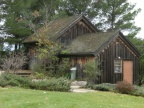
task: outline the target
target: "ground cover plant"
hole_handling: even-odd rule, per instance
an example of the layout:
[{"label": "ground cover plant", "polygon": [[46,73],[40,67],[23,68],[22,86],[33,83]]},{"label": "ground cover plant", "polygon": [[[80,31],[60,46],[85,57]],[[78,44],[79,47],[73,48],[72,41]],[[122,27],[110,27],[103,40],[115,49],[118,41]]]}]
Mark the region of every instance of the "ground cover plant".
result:
[{"label": "ground cover plant", "polygon": [[92,84],[88,85],[88,87],[95,90],[104,91],[114,91],[115,89],[115,84],[105,83],[101,83],[103,84]]},{"label": "ground cover plant", "polygon": [[132,96],[130,95],[120,94],[109,92],[99,92],[99,91],[88,93],[79,93],[61,92],[54,92],[39,90],[35,90],[19,88],[0,88],[0,97],[1,95],[0,102],[0,106],[3,108],[143,108],[144,106],[144,98],[142,97]]},{"label": "ground cover plant", "polygon": [[40,90],[56,91],[69,91],[70,89],[70,81],[67,79],[62,77],[58,78],[40,79],[42,80],[33,80],[29,78],[21,77],[13,74],[5,73],[1,75],[0,78],[0,86],[2,87],[11,86],[15,86],[20,87],[33,89]]},{"label": "ground cover plant", "polygon": [[136,96],[140,96],[144,97],[144,87],[143,86],[133,85],[130,84],[125,81],[119,81],[121,82],[117,82],[117,84],[104,83],[100,84],[91,84],[91,83],[87,85],[87,88],[89,88],[100,91],[108,91],[118,93],[127,94]]}]

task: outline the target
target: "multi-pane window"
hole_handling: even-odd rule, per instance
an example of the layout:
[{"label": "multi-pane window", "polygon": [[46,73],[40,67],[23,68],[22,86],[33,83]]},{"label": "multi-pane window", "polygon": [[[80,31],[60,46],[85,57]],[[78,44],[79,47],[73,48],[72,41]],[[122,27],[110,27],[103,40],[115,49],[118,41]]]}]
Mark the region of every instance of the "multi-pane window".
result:
[{"label": "multi-pane window", "polygon": [[114,73],[122,73],[122,60],[114,60]]}]

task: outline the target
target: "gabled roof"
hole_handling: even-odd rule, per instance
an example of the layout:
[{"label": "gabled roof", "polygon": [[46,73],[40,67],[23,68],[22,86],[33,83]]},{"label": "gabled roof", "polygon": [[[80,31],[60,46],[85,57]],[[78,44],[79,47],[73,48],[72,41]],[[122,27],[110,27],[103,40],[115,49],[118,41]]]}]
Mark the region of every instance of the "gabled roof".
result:
[{"label": "gabled roof", "polygon": [[[40,32],[39,34],[43,33],[49,37],[50,39],[54,39],[55,40],[70,28],[80,21],[81,20],[83,19],[85,22],[86,23],[91,27],[91,30],[92,28],[95,33],[97,31],[93,24],[90,24],[92,23],[88,21],[87,18],[86,18],[82,15],[76,15],[78,16],[74,16],[63,18],[58,20],[54,20],[49,23],[45,29],[44,27],[39,30]],[[37,37],[36,34],[34,34],[28,37],[28,38],[24,40],[25,43],[36,42],[35,36],[36,37]]]},{"label": "gabled roof", "polygon": [[131,50],[135,52],[134,53],[138,56],[140,56],[141,55],[137,48],[125,37],[121,31],[119,31],[120,37],[123,42],[126,43]]},{"label": "gabled roof", "polygon": [[132,51],[134,51],[137,56],[141,55],[140,54],[138,50],[137,51],[136,47],[131,44],[131,42],[126,39],[122,33],[118,30],[119,31],[103,32],[94,33],[83,35],[78,37],[74,40],[68,45],[66,46],[65,50],[67,50],[68,54],[64,54],[67,55],[75,55],[79,54],[84,55],[96,55],[98,54],[112,42],[117,38],[119,37],[129,46]]},{"label": "gabled roof", "polygon": [[79,36],[75,39],[69,44],[66,46],[66,51],[67,49],[69,53],[84,53],[88,52],[86,53],[90,52],[88,53],[92,52],[90,53],[94,52],[93,53],[97,50],[108,40],[110,40],[111,36],[112,38],[113,36],[116,31],[112,31],[114,32],[106,32],[92,33],[80,36]]}]

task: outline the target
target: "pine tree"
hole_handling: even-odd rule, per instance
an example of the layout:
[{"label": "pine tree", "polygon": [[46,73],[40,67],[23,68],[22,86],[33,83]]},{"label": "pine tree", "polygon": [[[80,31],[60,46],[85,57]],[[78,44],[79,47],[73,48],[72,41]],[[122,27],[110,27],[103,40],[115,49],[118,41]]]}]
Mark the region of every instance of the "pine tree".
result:
[{"label": "pine tree", "polygon": [[64,0],[64,5],[65,3],[64,7],[64,11],[65,10],[68,16],[80,14],[82,14],[86,16],[88,15],[88,11],[91,5],[92,0],[76,0],[78,1],[74,0]]},{"label": "pine tree", "polygon": [[31,30],[29,29],[27,24],[26,24],[24,19],[23,18],[23,14],[27,11],[28,13],[31,2],[27,2],[24,0],[3,0],[3,6],[2,8],[3,14],[1,15],[2,17],[5,21],[4,25],[4,29],[8,36],[7,39],[4,40],[10,44],[14,44],[15,46],[15,50],[17,50],[19,45],[19,49],[20,48],[22,40],[26,37],[30,35],[31,34]]},{"label": "pine tree", "polygon": [[124,31],[128,31],[129,32],[128,36],[132,36],[132,37],[136,35],[140,29],[140,28],[135,26],[134,23],[135,23],[134,20],[136,16],[140,11],[140,9],[134,9],[135,5],[130,3],[126,1],[128,0],[96,0],[93,4],[92,9],[97,13],[98,11],[98,15],[95,16],[94,11],[92,14],[96,21],[96,26],[99,30],[104,31],[112,30],[116,29],[120,29]]}]

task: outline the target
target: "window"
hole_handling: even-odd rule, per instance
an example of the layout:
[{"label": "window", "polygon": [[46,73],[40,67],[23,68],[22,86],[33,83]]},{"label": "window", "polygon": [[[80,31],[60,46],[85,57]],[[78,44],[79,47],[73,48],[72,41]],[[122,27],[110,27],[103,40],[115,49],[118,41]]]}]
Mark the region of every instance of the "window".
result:
[{"label": "window", "polygon": [[116,42],[116,57],[119,57],[119,53],[121,52],[119,52],[120,48],[118,47],[120,47],[118,42]]},{"label": "window", "polygon": [[115,60],[114,63],[114,73],[122,73],[122,60]]}]

